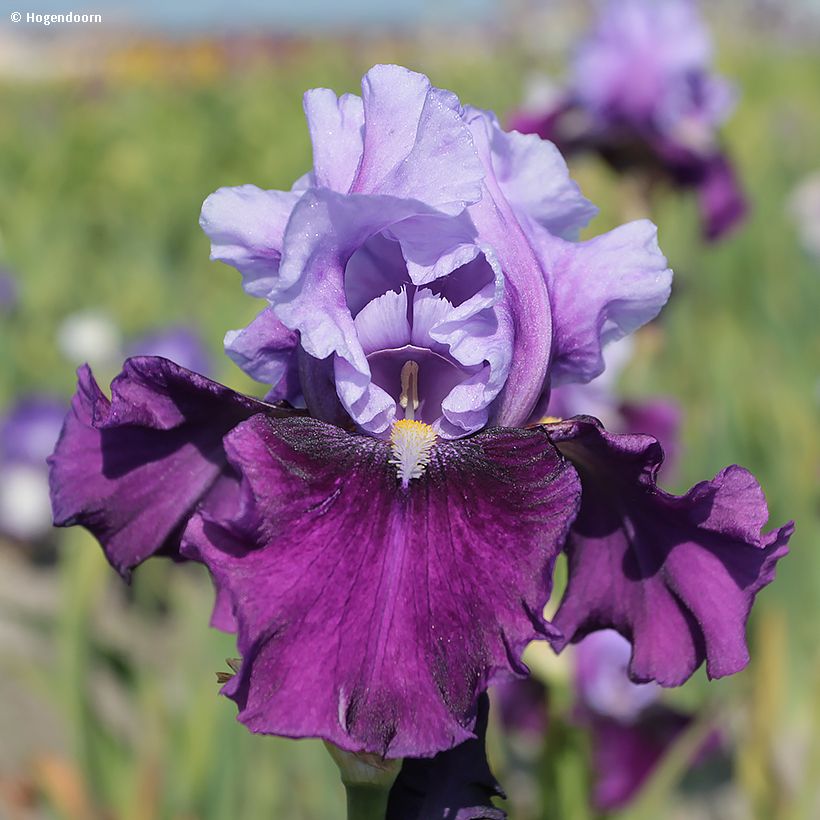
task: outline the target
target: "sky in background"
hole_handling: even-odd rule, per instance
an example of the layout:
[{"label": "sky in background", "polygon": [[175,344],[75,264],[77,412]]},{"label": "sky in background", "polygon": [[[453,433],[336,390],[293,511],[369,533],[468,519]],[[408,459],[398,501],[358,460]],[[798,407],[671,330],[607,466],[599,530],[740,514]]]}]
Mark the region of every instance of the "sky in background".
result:
[{"label": "sky in background", "polygon": [[173,31],[239,29],[262,26],[268,29],[298,31],[319,26],[323,29],[398,26],[423,23],[453,22],[468,17],[474,20],[491,19],[505,0],[227,0],[126,0],[86,3],[81,0],[3,0],[3,5],[23,13],[100,13],[106,25],[137,24],[141,27],[156,28]]}]

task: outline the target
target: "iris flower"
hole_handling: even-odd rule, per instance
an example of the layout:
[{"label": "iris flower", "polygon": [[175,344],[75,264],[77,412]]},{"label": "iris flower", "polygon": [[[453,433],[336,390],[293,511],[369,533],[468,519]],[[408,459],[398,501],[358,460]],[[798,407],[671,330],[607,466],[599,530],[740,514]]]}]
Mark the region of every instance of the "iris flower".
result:
[{"label": "iris flower", "polygon": [[718,130],[733,108],[735,93],[730,85],[711,71],[712,48],[709,34],[698,14],[694,0],[610,0],[603,4],[595,24],[576,49],[566,90],[546,105],[527,106],[512,117],[511,126],[524,133],[536,133],[555,142],[565,154],[595,151],[617,171],[642,171],[651,179],[664,179],[676,186],[697,190],[705,238],[717,240],[742,221],[747,207],[730,161],[720,145]]},{"label": "iris flower", "polygon": [[[247,186],[220,189],[205,201],[200,218],[216,259],[238,268],[247,292],[268,302],[248,328],[226,334],[227,355],[269,388],[265,401],[245,396],[158,357],[130,358],[105,397],[86,367],[50,467],[56,524],[82,524],[98,537],[111,563],[124,576],[152,554],[182,556],[206,563],[218,591],[213,623],[236,631],[241,664],[223,688],[251,732],[325,739],[344,751],[389,757],[432,758],[474,738],[480,698],[491,683],[528,674],[520,654],[531,640],[548,640],[558,649],[596,629],[615,628],[633,643],[632,678],[679,685],[704,661],[711,677],[737,672],[748,660],[743,630],[755,594],[774,576],[774,564],[785,553],[790,527],[761,535],[768,511],[757,481],[741,467],[731,467],[678,498],[654,486],[662,449],[652,437],[610,434],[591,416],[540,423],[553,386],[592,379],[603,370],[602,347],[653,318],[669,296],[671,276],[651,223],[641,220],[580,243],[577,232],[593,215],[554,144],[503,130],[492,113],[468,107],[421,75],[397,66],[376,66],[363,77],[361,97],[316,88],[303,100],[313,147],[314,167],[287,192]],[[570,583],[553,625],[544,620],[554,562],[563,549],[569,555]]]}]

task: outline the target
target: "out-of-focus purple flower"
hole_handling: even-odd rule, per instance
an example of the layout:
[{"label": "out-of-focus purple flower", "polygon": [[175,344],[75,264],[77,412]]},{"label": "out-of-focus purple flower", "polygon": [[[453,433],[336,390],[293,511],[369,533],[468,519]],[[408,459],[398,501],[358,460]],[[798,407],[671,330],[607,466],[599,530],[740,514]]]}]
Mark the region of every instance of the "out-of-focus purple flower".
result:
[{"label": "out-of-focus purple flower", "polygon": [[[270,400],[304,399],[307,413],[246,398],[159,358],[130,359],[107,399],[83,370],[75,403],[51,464],[55,519],[91,528],[122,573],[156,551],[176,552],[206,563],[221,594],[217,617],[235,620],[241,665],[222,691],[239,705],[239,719],[254,732],[327,739],[345,751],[428,758],[474,738],[480,695],[491,685],[527,673],[520,656],[529,640],[549,638],[558,647],[592,629],[615,625],[635,638],[638,677],[682,681],[706,658],[710,674],[727,674],[745,663],[743,632],[751,598],[771,577],[786,536],[759,536],[767,512],[760,490],[740,467],[677,500],[650,485],[661,450],[653,439],[610,436],[588,419],[536,425],[553,387],[593,379],[604,370],[603,347],[654,317],[668,296],[671,276],[650,222],[635,222],[583,243],[574,240],[592,212],[555,148],[533,136],[504,133],[493,114],[466,107],[422,76],[396,66],[377,66],[363,78],[361,98],[319,89],[304,100],[314,151],[314,168],[285,193],[246,186],[218,190],[204,204],[200,222],[212,240],[212,256],[240,269],[246,290],[269,304],[249,327],[226,337],[229,356],[271,387]],[[580,507],[582,528],[570,536],[572,577],[560,614],[567,631],[559,635],[543,618],[555,562]],[[627,517],[642,503],[656,539],[636,543],[639,577],[630,561],[614,561]],[[659,637],[642,632],[643,589],[669,608],[654,625],[667,655],[651,655]],[[611,595],[576,578],[602,557]],[[707,595],[690,590],[687,561],[712,573]],[[679,626],[690,605],[707,637]],[[601,527],[601,553],[586,539],[593,522]],[[622,497],[614,507],[607,487],[614,481]],[[672,552],[683,530],[693,543]],[[662,596],[679,580],[681,599]]]},{"label": "out-of-focus purple flower", "polygon": [[[575,651],[576,719],[590,730],[594,780],[592,800],[599,810],[610,811],[623,807],[632,799],[679,736],[692,722],[691,716],[659,703],[660,689],[655,683],[635,684],[630,680],[627,672],[631,653],[630,643],[613,630],[604,630],[590,635],[579,643]],[[699,757],[716,748],[717,737],[711,737],[698,753]]]},{"label": "out-of-focus purple flower", "polygon": [[191,328],[183,326],[160,329],[138,338],[127,346],[125,353],[127,357],[152,356],[165,358],[188,370],[207,376],[213,373],[213,361],[198,332]]},{"label": "out-of-focus purple flower", "polygon": [[48,396],[28,396],[19,399],[0,419],[0,531],[11,537],[24,541],[33,541],[41,538],[51,530],[51,509],[49,499],[46,459],[52,451],[59,435],[65,413],[65,404],[58,399]]},{"label": "out-of-focus purple flower", "polygon": [[742,220],[747,207],[731,165],[719,145],[718,128],[732,110],[735,93],[728,83],[711,72],[712,49],[709,35],[692,0],[609,0],[601,9],[595,25],[576,50],[566,93],[543,110],[524,109],[512,117],[510,126],[525,133],[535,133],[556,143],[565,154],[593,150],[620,172],[637,169],[666,177],[673,184],[698,191],[705,237],[711,240],[718,239]]},{"label": "out-of-focus purple flower", "polygon": [[11,313],[17,306],[19,297],[17,281],[12,272],[4,268],[0,267],[0,315]]}]

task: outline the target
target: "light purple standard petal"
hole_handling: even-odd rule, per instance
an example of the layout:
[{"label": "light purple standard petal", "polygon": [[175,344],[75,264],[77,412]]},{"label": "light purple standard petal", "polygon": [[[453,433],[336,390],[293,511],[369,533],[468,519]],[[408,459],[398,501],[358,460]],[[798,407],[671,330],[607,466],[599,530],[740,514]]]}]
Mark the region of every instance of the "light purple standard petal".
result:
[{"label": "light purple standard petal", "polygon": [[362,78],[362,96],[364,111],[364,143],[361,163],[349,192],[387,195],[416,200],[445,213],[458,214],[467,204],[480,198],[483,172],[469,130],[464,123],[459,99],[450,92],[433,87],[426,76],[395,65],[376,65]]},{"label": "light purple standard petal", "polygon": [[549,593],[552,564],[576,510],[578,479],[540,431],[494,429],[457,442],[437,441],[425,474],[403,489],[390,458],[390,444],[374,438],[354,435],[312,419],[272,420],[258,416],[237,427],[225,440],[231,461],[244,476],[242,513],[228,527],[216,525],[205,515],[193,519],[185,536],[233,598],[242,662],[241,672],[223,691],[239,704],[239,719],[253,731],[295,737],[322,737],[346,750],[378,753],[389,757],[430,756],[473,737],[477,697],[491,682],[526,672],[519,658],[529,640],[552,634],[541,614]]},{"label": "light purple standard petal", "polygon": [[177,556],[181,532],[190,516],[199,508],[221,512],[236,492],[236,479],[223,450],[222,437],[239,422],[258,412],[277,412],[273,408],[184,369],[165,359],[146,357],[126,360],[123,371],[112,383],[112,400],[103,395],[87,365],[78,370],[78,388],[54,454],[49,458],[52,505],[56,526],[82,525],[98,538],[112,566],[127,579],[132,568],[157,552]]},{"label": "light purple standard petal", "polygon": [[359,168],[363,149],[364,110],[361,98],[351,94],[345,94],[338,98],[331,89],[312,89],[305,93],[303,104],[313,147],[313,161],[312,184],[319,187],[327,187],[343,193],[348,191]]},{"label": "light purple standard petal", "polygon": [[582,417],[546,426],[550,436],[580,472],[583,490],[581,510],[568,539],[569,583],[554,622],[565,636],[553,643],[559,649],[593,631],[613,627],[634,644],[629,674],[636,683],[654,680],[667,687],[682,684],[704,660],[710,679],[738,672],[749,662],[744,629],[757,592],[774,579],[776,561],[786,554],[793,524],[761,535],[768,516],[765,498],[753,476],[739,466],[728,467],[711,480],[696,485],[681,497],[668,494],[654,485],[663,452],[655,440],[645,436],[619,436],[607,433],[595,419]]},{"label": "light purple standard petal", "polygon": [[302,193],[263,190],[254,185],[221,188],[207,198],[203,204],[199,224],[211,240],[211,259],[221,261],[234,267],[242,274],[244,288],[251,296],[266,297],[273,288],[281,259],[284,233],[290,214]]},{"label": "light purple standard petal", "polygon": [[224,339],[225,351],[234,363],[255,380],[272,387],[266,397],[268,401],[287,401],[293,404],[299,403],[302,393],[298,369],[298,334],[285,327],[275,316],[271,308],[265,308],[245,329],[227,332]]},{"label": "light purple standard petal", "polygon": [[531,227],[548,285],[553,315],[553,359],[551,379],[553,385],[576,381],[590,381],[604,370],[603,346],[630,333],[656,316],[669,297],[671,287],[672,273],[657,243],[657,228],[647,220],[638,220],[585,242],[571,243],[554,237],[536,226]]},{"label": "light purple standard petal", "polygon": [[[492,248],[497,265],[504,273],[504,310],[513,330],[514,345],[511,351],[511,364],[505,385],[494,405],[491,423],[513,427],[524,424],[535,406],[547,377],[550,360],[553,329],[549,296],[541,265],[516,213],[506,197],[494,173],[490,172],[485,176],[485,190],[481,200],[470,207],[469,212],[483,244]],[[494,134],[494,126],[482,112],[472,111],[466,115],[482,163],[489,172],[493,167],[492,144]]]},{"label": "light purple standard petal", "polygon": [[484,119],[486,128],[490,135],[492,170],[500,189],[516,211],[540,225],[554,235],[573,240],[577,239],[579,231],[597,214],[597,208],[583,196],[577,183],[571,179],[566,162],[555,145],[532,134],[504,131],[493,113],[469,107],[467,116]]}]

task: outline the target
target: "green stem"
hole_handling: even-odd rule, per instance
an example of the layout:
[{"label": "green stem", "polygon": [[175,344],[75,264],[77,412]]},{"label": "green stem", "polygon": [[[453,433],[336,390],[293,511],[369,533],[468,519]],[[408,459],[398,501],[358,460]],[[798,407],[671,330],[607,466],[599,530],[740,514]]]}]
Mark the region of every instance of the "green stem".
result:
[{"label": "green stem", "polygon": [[386,816],[388,801],[390,790],[377,786],[345,783],[347,799],[347,820],[383,820]]},{"label": "green stem", "polygon": [[401,768],[401,759],[385,759],[373,754],[357,754],[343,751],[329,742],[326,747],[339,768],[341,777],[347,796],[347,820],[385,820],[390,791]]}]

